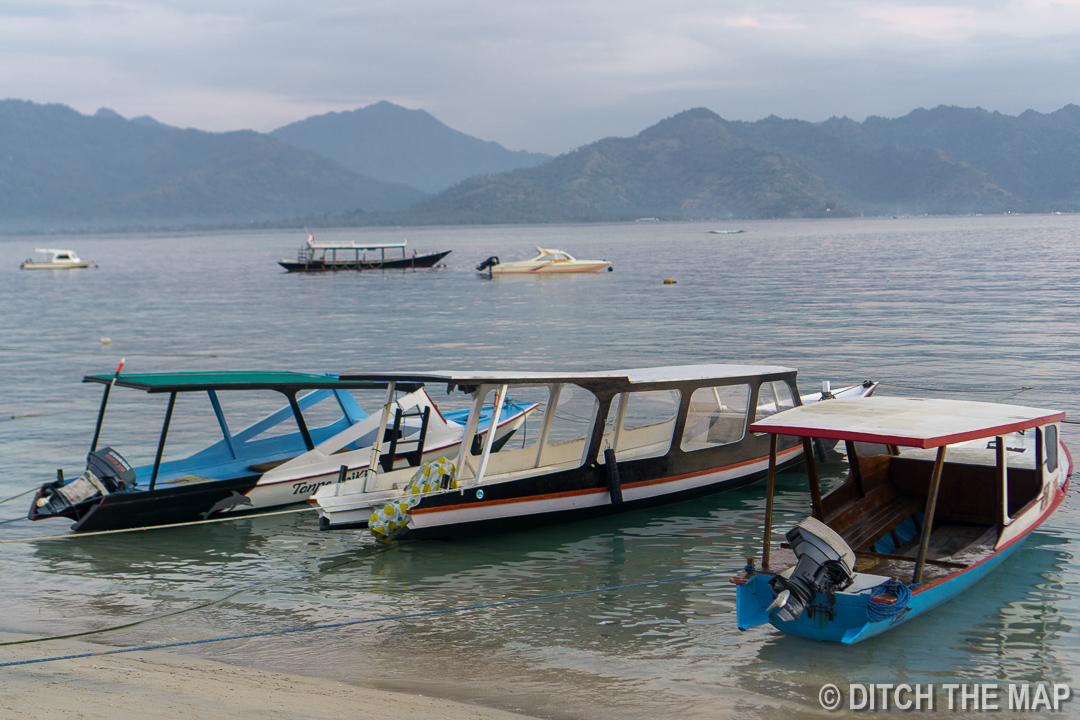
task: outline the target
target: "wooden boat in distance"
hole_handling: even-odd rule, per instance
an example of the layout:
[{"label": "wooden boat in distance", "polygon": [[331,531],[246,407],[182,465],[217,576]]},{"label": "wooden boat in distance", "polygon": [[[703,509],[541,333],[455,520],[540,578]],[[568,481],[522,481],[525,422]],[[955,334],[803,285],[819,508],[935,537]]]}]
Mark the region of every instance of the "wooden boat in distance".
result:
[{"label": "wooden boat in distance", "polygon": [[410,257],[406,250],[407,241],[372,243],[361,243],[351,240],[316,241],[312,232],[307,241],[300,249],[296,261],[282,259],[278,263],[289,272],[322,272],[326,271],[431,268],[453,251],[446,251],[420,255],[415,250]]},{"label": "wooden boat in distance", "polygon": [[[854,401],[840,400],[795,408],[754,423],[749,430],[772,435],[761,568],[752,564],[731,581],[737,585],[737,623],[742,631],[768,622],[787,634],[851,644],[880,634],[966,591],[1001,563],[1062,504],[1073,465],[1058,428],[1065,412],[1001,404],[887,397]],[[776,550],[771,542],[775,469],[783,459],[776,447],[801,437],[805,447],[814,437],[845,441],[850,469],[846,480],[822,498],[811,454],[807,464],[812,516],[787,532],[786,541]]]},{"label": "wooden boat in distance", "polygon": [[[308,501],[319,511],[324,529],[368,527],[382,537],[448,538],[506,531],[589,518],[690,499],[743,485],[763,477],[768,466],[769,438],[747,431],[750,423],[787,408],[822,398],[820,394],[800,398],[794,368],[716,364],[583,373],[535,372],[488,373],[471,372],[366,373],[341,377],[351,382],[410,383],[445,386],[453,398],[460,390],[472,406],[458,453],[444,457],[444,467],[452,466],[438,489],[418,490],[408,505],[387,504],[378,493],[416,481],[412,469],[375,473],[320,488]],[[489,441],[479,453],[469,453],[482,408],[508,403],[540,406],[516,441],[496,452]],[[800,462],[804,445],[793,440],[782,445],[779,462],[786,465]],[[862,396],[872,393],[876,385],[868,381],[834,393],[838,396]],[[383,527],[384,518],[395,518],[393,527]]]},{"label": "wooden boat in distance", "polygon": [[482,273],[486,271],[492,276],[500,274],[556,274],[612,271],[611,263],[606,260],[580,260],[562,250],[541,248],[536,246],[537,255],[527,260],[506,263],[502,263],[497,256],[492,256],[477,265],[477,271]]},{"label": "wooden boat in distance", "polygon": [[84,261],[79,258],[74,251],[64,249],[42,248],[35,248],[34,252],[39,256],[34,259],[28,259],[20,264],[20,269],[30,270],[51,269],[75,269],[91,267],[95,264],[93,260]]}]

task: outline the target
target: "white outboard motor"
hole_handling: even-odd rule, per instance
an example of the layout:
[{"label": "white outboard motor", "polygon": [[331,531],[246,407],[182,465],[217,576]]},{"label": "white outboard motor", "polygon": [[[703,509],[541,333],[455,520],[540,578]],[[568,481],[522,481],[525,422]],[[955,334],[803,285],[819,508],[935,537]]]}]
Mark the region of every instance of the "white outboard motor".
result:
[{"label": "white outboard motor", "polygon": [[813,517],[808,517],[785,535],[797,558],[797,563],[789,574],[775,576],[768,582],[777,595],[770,609],[777,608],[777,619],[784,621],[793,621],[799,618],[819,593],[828,597],[830,607],[834,593],[850,586],[854,578],[855,554],[847,544],[835,531]]}]

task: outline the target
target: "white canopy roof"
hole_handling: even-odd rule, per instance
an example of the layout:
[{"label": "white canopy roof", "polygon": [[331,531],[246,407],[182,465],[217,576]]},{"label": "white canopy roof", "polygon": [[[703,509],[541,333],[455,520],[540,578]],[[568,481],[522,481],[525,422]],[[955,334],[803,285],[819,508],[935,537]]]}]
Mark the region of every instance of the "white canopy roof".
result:
[{"label": "white canopy roof", "polygon": [[924,448],[932,448],[975,439],[994,437],[1063,420],[1066,412],[1011,405],[951,400],[886,397],[833,399],[793,408],[756,422],[749,427],[751,431],[794,436],[870,442]]},{"label": "white canopy roof", "polygon": [[711,364],[702,365],[673,366],[593,372],[554,372],[532,371],[489,372],[481,371],[426,371],[389,373],[350,373],[341,375],[341,380],[403,381],[462,384],[508,384],[566,382],[609,379],[622,381],[632,384],[688,381],[702,379],[716,379],[795,373],[794,369],[780,366]]}]

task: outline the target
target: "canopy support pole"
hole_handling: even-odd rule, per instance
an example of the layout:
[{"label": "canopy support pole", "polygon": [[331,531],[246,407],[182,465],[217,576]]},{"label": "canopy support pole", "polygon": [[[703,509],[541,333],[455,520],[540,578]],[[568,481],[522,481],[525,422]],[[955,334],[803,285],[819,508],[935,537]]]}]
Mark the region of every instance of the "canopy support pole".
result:
[{"label": "canopy support pole", "polygon": [[170,395],[166,413],[159,440],[153,469],[149,487],[150,491],[154,490],[163,455],[163,451],[171,421],[177,395],[175,389]]},{"label": "canopy support pole", "polygon": [[309,451],[314,449],[314,445],[313,440],[307,427],[301,410],[297,401],[295,391],[291,391],[287,396],[297,424],[307,450]]},{"label": "canopy support pole", "polygon": [[371,459],[365,472],[363,485],[361,491],[365,493],[373,490],[386,430],[392,406],[394,402],[394,396],[396,388],[396,381],[392,380],[388,382],[386,399],[381,414],[372,449]]},{"label": "canopy support pole", "polygon": [[926,559],[936,506],[943,472],[943,468],[946,451],[946,446],[941,446],[938,450],[929,489],[926,508],[924,514],[922,533],[912,580],[913,585],[921,582],[922,573]]},{"label": "canopy support pole", "polygon": [[775,482],[777,459],[777,434],[770,434],[770,454],[767,478],[765,524],[764,531],[764,539],[762,559],[762,568],[768,571],[770,564],[771,537]]},{"label": "canopy support pole", "polygon": [[808,437],[802,438],[804,460],[806,464],[807,474],[811,494],[812,514],[815,519],[824,522],[821,493],[815,458],[812,445],[812,438]]},{"label": "canopy support pole", "polygon": [[998,490],[998,505],[1001,509],[1001,519],[1003,527],[1008,526],[1012,521],[1009,516],[1008,501],[1008,484],[1005,437],[999,435],[996,439],[997,444],[996,448],[997,472],[999,477]]}]

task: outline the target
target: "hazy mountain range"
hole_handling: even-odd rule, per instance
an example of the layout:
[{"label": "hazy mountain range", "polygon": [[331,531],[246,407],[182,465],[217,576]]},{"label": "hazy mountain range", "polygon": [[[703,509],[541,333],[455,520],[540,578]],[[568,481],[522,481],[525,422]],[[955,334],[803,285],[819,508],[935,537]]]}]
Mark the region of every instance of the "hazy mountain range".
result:
[{"label": "hazy mountain range", "polygon": [[128,120],[107,109],[88,117],[64,106],[0,100],[0,230],[206,226],[557,222],[619,220],[646,216],[666,218],[793,217],[863,214],[1080,211],[1080,108],[1072,104],[1048,115],[1030,111],[1016,117],[981,110],[942,106],[893,119],[871,117],[860,123],[844,118],[815,123],[771,117],[755,122],[728,121],[704,108],[685,111],[627,138],[606,138],[553,159],[539,153],[515,152],[450,129],[427,113],[383,102],[353,111],[315,116],[265,134],[248,131],[213,133],[167,126],[145,116]]},{"label": "hazy mountain range", "polygon": [[271,135],[295,147],[321,154],[360,174],[374,177],[386,182],[403,184],[434,194],[474,175],[499,173],[519,168],[531,167],[548,162],[553,157],[542,153],[511,152],[494,142],[480,140],[448,127],[423,110],[409,110],[383,101],[351,112],[331,113],[309,118],[272,131]]}]

